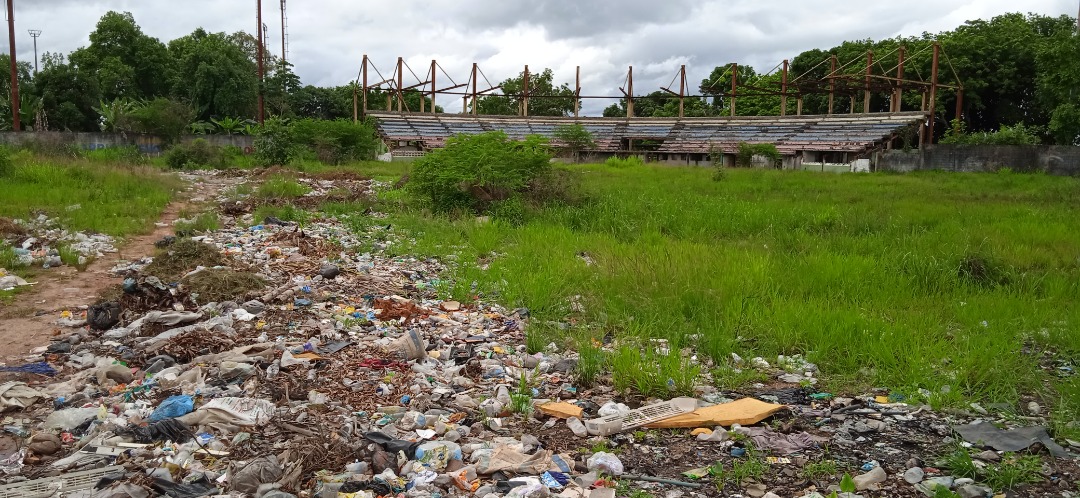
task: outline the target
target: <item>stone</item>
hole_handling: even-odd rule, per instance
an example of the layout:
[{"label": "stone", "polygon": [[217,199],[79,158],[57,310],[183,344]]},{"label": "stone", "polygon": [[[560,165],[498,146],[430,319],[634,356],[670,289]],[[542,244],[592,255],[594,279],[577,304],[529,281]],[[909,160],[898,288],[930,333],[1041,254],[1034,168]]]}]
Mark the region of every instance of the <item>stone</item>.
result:
[{"label": "stone", "polygon": [[954,484],[954,478],[950,476],[940,476],[927,479],[916,485],[916,489],[918,490],[927,496],[934,497],[937,487],[944,487],[948,489],[952,489]]},{"label": "stone", "polygon": [[979,404],[974,402],[970,404],[971,409],[977,413],[981,414],[982,415],[988,415],[989,413],[986,409]]},{"label": "stone", "polygon": [[996,462],[1000,461],[1000,455],[996,452],[992,450],[987,450],[977,454],[973,458],[980,460],[988,462]]},{"label": "stone", "polygon": [[887,478],[887,474],[882,467],[878,467],[868,472],[860,475],[853,478],[857,490],[860,491],[868,489],[872,486],[884,482]]},{"label": "stone", "polygon": [[766,494],[767,490],[767,486],[759,483],[755,483],[750,485],[746,487],[746,494],[751,497],[756,498],[762,498]]},{"label": "stone", "polygon": [[342,272],[338,266],[331,264],[327,264],[320,267],[319,275],[328,280],[332,280],[336,278]]},{"label": "stone", "polygon": [[887,428],[887,424],[882,421],[869,419],[864,421],[859,421],[854,424],[852,428],[855,432],[862,434],[883,431]]},{"label": "stone", "polygon": [[1042,409],[1040,405],[1036,401],[1032,401],[1027,404],[1027,409],[1030,414],[1034,416],[1038,416],[1042,413]]},{"label": "stone", "polygon": [[443,311],[452,312],[459,311],[461,308],[461,303],[457,301],[445,301],[439,306]]},{"label": "stone", "polygon": [[925,476],[925,472],[919,467],[912,467],[907,470],[903,475],[904,480],[910,484],[917,484],[923,481]]},{"label": "stone", "polygon": [[985,498],[991,495],[992,489],[988,487],[971,484],[957,488],[956,493],[962,498]]},{"label": "stone", "polygon": [[260,301],[256,300],[252,300],[244,303],[241,307],[248,313],[253,315],[257,315],[265,311],[266,305]]}]

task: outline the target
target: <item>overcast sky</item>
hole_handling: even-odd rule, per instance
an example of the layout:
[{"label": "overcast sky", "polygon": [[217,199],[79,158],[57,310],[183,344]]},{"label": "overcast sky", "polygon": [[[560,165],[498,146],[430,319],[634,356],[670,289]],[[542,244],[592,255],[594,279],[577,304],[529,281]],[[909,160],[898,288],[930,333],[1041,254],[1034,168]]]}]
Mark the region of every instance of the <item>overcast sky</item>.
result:
[{"label": "overcast sky", "polygon": [[[949,30],[967,21],[1015,11],[1077,16],[1078,0],[911,0],[904,2],[853,2],[846,0],[447,0],[370,2],[351,0],[289,0],[289,59],[306,85],[339,85],[355,79],[365,52],[388,77],[399,55],[422,77],[434,58],[456,82],[464,83],[474,61],[493,83],[518,74],[527,63],[533,72],[549,66],[556,72],[556,81],[573,84],[575,66],[581,65],[584,95],[617,95],[630,65],[634,66],[636,94],[648,93],[670,83],[681,64],[688,64],[688,77],[692,90],[716,66],[736,60],[767,72],[782,60],[812,48],[828,49],[845,40],[886,38]],[[67,53],[89,43],[88,35],[107,10],[130,11],[145,33],[167,42],[201,27],[209,31],[254,31],[256,0],[15,0],[15,18],[19,60],[32,61],[33,51],[28,29],[42,29],[37,50]],[[264,22],[269,28],[269,47],[280,53],[280,0],[264,0]],[[460,108],[460,98],[441,97],[439,103],[452,112]],[[612,102],[586,101],[586,113],[595,114]]]}]

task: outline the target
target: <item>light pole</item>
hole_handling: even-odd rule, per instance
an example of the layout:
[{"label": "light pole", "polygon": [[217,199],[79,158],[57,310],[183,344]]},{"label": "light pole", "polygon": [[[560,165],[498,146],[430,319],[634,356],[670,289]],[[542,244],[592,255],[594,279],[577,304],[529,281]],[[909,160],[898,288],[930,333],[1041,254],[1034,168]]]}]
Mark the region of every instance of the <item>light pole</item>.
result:
[{"label": "light pole", "polygon": [[38,72],[38,60],[37,43],[37,38],[41,35],[42,31],[35,29],[28,30],[30,35],[33,39],[34,51],[34,68],[35,76]]}]

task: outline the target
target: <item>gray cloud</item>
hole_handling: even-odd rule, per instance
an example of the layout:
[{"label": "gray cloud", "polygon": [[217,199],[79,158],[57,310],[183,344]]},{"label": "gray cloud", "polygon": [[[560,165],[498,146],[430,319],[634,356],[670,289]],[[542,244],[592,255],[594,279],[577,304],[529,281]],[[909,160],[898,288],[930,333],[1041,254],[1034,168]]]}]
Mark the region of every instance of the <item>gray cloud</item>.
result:
[{"label": "gray cloud", "polygon": [[[766,72],[783,59],[813,48],[830,48],[845,40],[913,35],[952,29],[967,19],[982,18],[1017,10],[1016,3],[1003,0],[914,0],[903,3],[866,2],[855,6],[845,0],[762,1],[752,0],[507,0],[496,2],[477,0],[406,0],[360,4],[345,0],[294,0],[289,10],[290,60],[305,83],[336,86],[355,79],[365,52],[385,74],[389,72],[400,55],[422,76],[433,58],[460,84],[475,61],[493,83],[518,74],[526,63],[534,70],[551,67],[560,82],[573,82],[575,67],[581,65],[584,93],[616,95],[630,65],[635,65],[635,90],[642,94],[667,85],[681,64],[688,64],[688,78],[692,88],[717,65],[736,61]],[[181,3],[169,0],[15,0],[16,33],[20,60],[30,61],[34,56],[27,28],[42,29],[38,50],[66,53],[85,44],[98,19],[109,10],[130,11],[145,32],[166,42],[201,27],[210,31],[255,31],[254,0],[191,0]],[[1049,15],[1076,14],[1074,0],[1030,0],[1021,9]],[[264,0],[264,22],[269,26],[269,45],[276,52],[280,50],[278,1]],[[585,112],[595,115],[609,103],[588,101]],[[445,96],[445,107],[456,110],[461,100]]]}]

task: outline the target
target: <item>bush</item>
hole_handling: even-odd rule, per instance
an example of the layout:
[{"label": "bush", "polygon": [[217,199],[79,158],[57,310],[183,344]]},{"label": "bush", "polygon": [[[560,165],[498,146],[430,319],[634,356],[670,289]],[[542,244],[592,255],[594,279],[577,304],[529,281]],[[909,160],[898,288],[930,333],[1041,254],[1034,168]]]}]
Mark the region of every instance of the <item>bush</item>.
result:
[{"label": "bush", "polygon": [[173,145],[165,154],[165,162],[171,169],[194,169],[206,167],[221,168],[226,167],[225,156],[221,148],[211,144],[204,139],[199,138],[189,143]]},{"label": "bush", "polygon": [[592,134],[583,125],[575,123],[576,124],[557,126],[554,131],[553,137],[560,142],[560,151],[568,153],[575,163],[581,161],[581,153],[587,150],[597,147]]},{"label": "bush", "polygon": [[0,146],[0,177],[4,177],[9,176],[14,173],[14,165],[10,156],[10,151],[6,147]]},{"label": "bush", "polygon": [[775,145],[766,143],[756,144],[750,144],[743,142],[738,145],[738,150],[736,154],[736,166],[743,167],[752,167],[753,159],[754,156],[765,157],[771,167],[777,167],[781,161],[782,157]]},{"label": "bush", "polygon": [[982,132],[968,133],[966,124],[958,120],[953,120],[951,126],[939,143],[944,144],[969,145],[1037,145],[1041,143],[1040,135],[1043,130],[1039,127],[1029,127],[1020,123],[1013,126],[1002,125],[998,131],[992,132]]},{"label": "bush", "polygon": [[263,166],[286,165],[294,154],[292,150],[295,147],[289,125],[285,121],[274,119],[265,123],[254,140],[255,158],[257,164]]},{"label": "bush", "polygon": [[522,141],[513,141],[505,133],[496,131],[475,135],[460,135],[449,139],[445,148],[433,151],[416,162],[407,188],[430,200],[435,210],[446,212],[462,209],[469,209],[478,213],[486,211],[494,203],[507,200],[525,192],[533,180],[546,174],[551,170],[550,162],[551,158],[548,141],[542,137],[531,136]]},{"label": "bush", "polygon": [[131,116],[135,124],[135,131],[161,136],[167,143],[175,143],[187,131],[195,116],[194,110],[186,104],[165,98],[158,98],[148,102],[132,111]]},{"label": "bush", "polygon": [[301,119],[291,123],[291,132],[293,141],[300,146],[315,153],[315,157],[321,162],[328,164],[374,159],[378,146],[378,138],[373,123],[367,121],[358,123],[346,119],[330,120]]},{"label": "bush", "polygon": [[347,162],[373,159],[379,146],[379,140],[372,122],[354,123],[350,120],[326,120],[302,119],[289,122],[275,120],[267,123],[260,131],[255,141],[256,157],[257,163],[263,166],[284,165],[292,161],[303,159],[317,160],[326,164],[339,164]]}]

